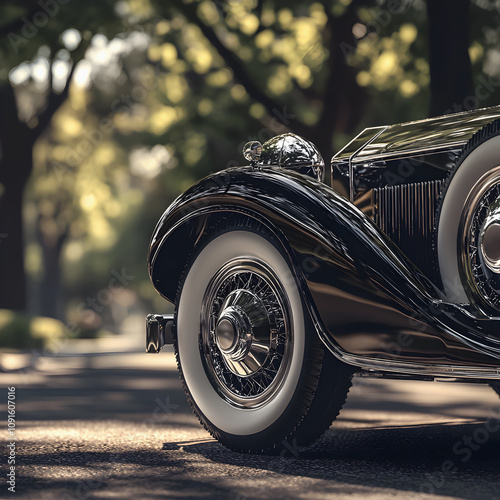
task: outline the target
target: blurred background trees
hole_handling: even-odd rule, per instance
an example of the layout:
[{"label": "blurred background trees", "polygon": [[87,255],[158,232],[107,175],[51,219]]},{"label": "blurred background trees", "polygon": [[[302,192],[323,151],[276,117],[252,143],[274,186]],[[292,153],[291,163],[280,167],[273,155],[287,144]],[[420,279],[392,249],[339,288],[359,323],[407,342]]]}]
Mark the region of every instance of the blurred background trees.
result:
[{"label": "blurred background trees", "polygon": [[[154,291],[147,277],[145,256],[152,229],[165,207],[185,188],[208,173],[241,163],[241,145],[249,139],[265,140],[288,129],[313,141],[327,159],[364,127],[424,118],[430,115],[498,104],[500,83],[499,6],[498,0],[335,0],[310,3],[248,0],[214,1],[107,0],[80,2],[73,0],[3,1],[0,17],[0,307],[59,319],[77,327],[73,332],[121,329],[125,320],[146,310],[165,310],[169,307]],[[109,286],[113,273],[123,277],[119,288]]]}]

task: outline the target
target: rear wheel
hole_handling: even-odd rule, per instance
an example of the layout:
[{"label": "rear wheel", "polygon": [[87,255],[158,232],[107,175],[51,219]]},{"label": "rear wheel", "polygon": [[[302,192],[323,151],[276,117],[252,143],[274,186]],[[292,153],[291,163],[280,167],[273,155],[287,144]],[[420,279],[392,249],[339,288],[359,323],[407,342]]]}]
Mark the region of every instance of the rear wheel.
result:
[{"label": "rear wheel", "polygon": [[326,349],[316,335],[305,312],[300,291],[278,243],[267,232],[254,228],[227,228],[206,242],[191,263],[184,277],[177,299],[175,347],[178,365],[188,400],[202,424],[218,440],[231,449],[246,452],[280,453],[306,446],[316,439],[327,429],[342,407],[350,385],[350,369],[335,359]]}]

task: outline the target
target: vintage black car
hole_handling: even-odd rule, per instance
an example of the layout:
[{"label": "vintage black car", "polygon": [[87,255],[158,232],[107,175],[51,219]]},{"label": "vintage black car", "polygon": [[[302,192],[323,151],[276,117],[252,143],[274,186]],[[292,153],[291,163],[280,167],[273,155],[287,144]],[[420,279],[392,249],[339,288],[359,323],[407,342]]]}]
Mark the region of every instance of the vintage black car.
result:
[{"label": "vintage black car", "polygon": [[148,255],[149,273],[154,287],[165,299],[175,304],[175,315],[152,314],[147,317],[147,352],[158,352],[165,343],[173,343],[186,396],[202,424],[218,440],[231,449],[248,452],[276,453],[287,443],[305,447],[329,428],[343,405],[354,373],[432,380],[436,377],[488,383],[499,392],[500,372],[500,106],[396,125],[367,128],[332,158],[329,171],[312,143],[293,134],[280,135],[262,145],[254,140],[245,146],[244,155],[250,165],[221,171],[196,183],[169,206],[155,228]]}]

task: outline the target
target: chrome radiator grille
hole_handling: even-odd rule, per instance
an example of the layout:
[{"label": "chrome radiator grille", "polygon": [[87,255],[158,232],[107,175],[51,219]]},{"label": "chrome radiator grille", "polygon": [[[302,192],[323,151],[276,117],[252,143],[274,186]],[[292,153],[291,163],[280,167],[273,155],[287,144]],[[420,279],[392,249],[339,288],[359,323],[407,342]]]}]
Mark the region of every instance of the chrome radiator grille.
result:
[{"label": "chrome radiator grille", "polygon": [[434,259],[432,245],[432,236],[435,219],[437,201],[442,187],[443,181],[438,180],[404,185],[390,186],[373,189],[374,221],[387,236],[427,275],[431,277]]}]

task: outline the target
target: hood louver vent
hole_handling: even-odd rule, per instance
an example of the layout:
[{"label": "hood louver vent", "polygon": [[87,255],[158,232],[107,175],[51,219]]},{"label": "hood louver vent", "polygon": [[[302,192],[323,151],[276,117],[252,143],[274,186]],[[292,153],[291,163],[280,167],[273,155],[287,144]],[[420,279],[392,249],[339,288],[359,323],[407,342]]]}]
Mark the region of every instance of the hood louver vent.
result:
[{"label": "hood louver vent", "polygon": [[374,221],[387,236],[428,276],[432,276],[433,261],[432,252],[428,251],[432,248],[432,237],[435,221],[437,201],[442,188],[443,181],[430,181],[426,182],[377,188],[373,189]]}]

